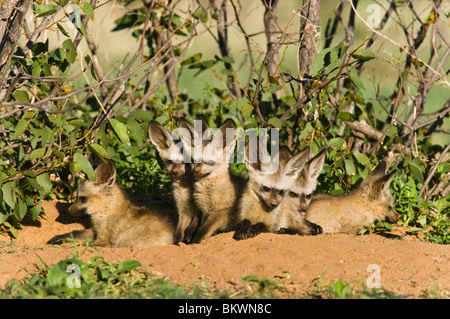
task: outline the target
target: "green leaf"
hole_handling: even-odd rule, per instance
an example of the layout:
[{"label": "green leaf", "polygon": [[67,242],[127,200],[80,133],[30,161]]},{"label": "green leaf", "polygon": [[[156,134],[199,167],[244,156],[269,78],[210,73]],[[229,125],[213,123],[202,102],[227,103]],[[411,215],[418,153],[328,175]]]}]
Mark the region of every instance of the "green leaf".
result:
[{"label": "green leaf", "polygon": [[273,85],[269,87],[267,91],[267,92],[272,93],[279,91],[281,88],[282,90],[282,86],[280,85]]},{"label": "green leaf", "polygon": [[358,49],[357,51],[352,54],[352,57],[361,61],[367,61],[375,58],[375,53],[371,51],[363,49]]},{"label": "green leaf", "polygon": [[12,136],[12,139],[16,139],[20,137],[25,131],[28,125],[27,119],[23,118],[21,119],[20,119],[15,128],[14,133]]},{"label": "green leaf", "polygon": [[353,152],[353,155],[357,161],[359,163],[366,167],[370,167],[371,164],[369,158],[364,154],[357,152]]},{"label": "green leaf", "polygon": [[195,19],[199,19],[202,15],[204,12],[204,10],[200,8],[198,9],[194,12],[194,15],[193,15]]},{"label": "green leaf", "polygon": [[334,138],[330,140],[329,141],[329,145],[335,148],[339,149],[345,144],[345,140],[341,138]]},{"label": "green leaf", "polygon": [[77,54],[77,50],[71,39],[68,39],[63,42],[63,48],[66,50],[67,54],[66,56],[67,62],[72,63],[74,63],[76,60]]},{"label": "green leaf", "polygon": [[[3,200],[11,209],[14,209],[15,205],[15,201],[13,197],[15,197],[15,192],[13,191],[12,186],[13,182],[8,182],[4,184],[3,184],[2,188]],[[14,192],[14,196],[12,193]]]},{"label": "green leaf", "polygon": [[353,161],[351,160],[346,159],[344,162],[345,163],[345,167],[347,175],[353,175],[356,171]]},{"label": "green leaf", "polygon": [[130,145],[130,140],[127,131],[127,126],[124,124],[115,119],[108,120],[111,125],[113,129],[123,144]]},{"label": "green leaf", "polygon": [[45,154],[45,149],[43,148],[40,148],[33,150],[30,155],[29,158],[31,159],[35,159],[42,158]]},{"label": "green leaf", "polygon": [[182,66],[187,65],[189,65],[200,61],[202,56],[202,53],[197,53],[181,62],[181,64]]},{"label": "green leaf", "polygon": [[30,99],[29,100],[29,96],[27,92],[23,90],[16,90],[12,95],[15,100],[19,102],[29,103]]},{"label": "green leaf", "polygon": [[57,26],[58,28],[64,36],[69,37],[70,37],[70,36],[60,23],[57,23]]},{"label": "green leaf", "polygon": [[363,81],[359,78],[358,73],[359,72],[355,69],[351,69],[348,73],[349,76],[351,80],[356,87],[356,88],[360,90],[364,90],[365,88]]},{"label": "green leaf", "polygon": [[411,163],[410,161],[409,166],[411,170],[412,174],[414,177],[417,183],[423,184],[424,182],[423,174],[419,166],[412,162]]},{"label": "green leaf", "polygon": [[139,123],[132,118],[130,116],[127,121],[127,126],[130,132],[131,137],[139,144],[137,145],[142,145],[144,141],[143,140],[143,131]]},{"label": "green leaf", "polygon": [[18,196],[16,206],[14,210],[14,214],[15,216],[18,220],[22,220],[25,216],[27,212],[27,206],[25,202],[21,199]]},{"label": "green leaf", "polygon": [[59,48],[55,50],[53,56],[55,59],[55,60],[59,61],[63,61],[64,60],[66,56],[66,51],[61,48]]},{"label": "green leaf", "polygon": [[318,53],[314,58],[311,64],[310,71],[311,71],[311,75],[314,77],[318,75],[320,71],[322,71],[327,64],[327,59],[326,57],[330,55],[331,48],[326,48]]},{"label": "green leaf", "polygon": [[162,125],[164,125],[167,121],[168,120],[167,116],[163,115],[158,117],[155,120]]},{"label": "green leaf", "polygon": [[268,120],[268,124],[269,124],[275,128],[281,129],[280,128],[282,127],[282,123],[280,119],[275,117],[273,117]]},{"label": "green leaf", "polygon": [[35,13],[37,14],[37,17],[41,17],[56,13],[57,11],[57,6],[53,5],[40,5],[35,9]]},{"label": "green leaf", "polygon": [[342,119],[342,120],[347,122],[351,122],[355,121],[355,119],[353,115],[354,114],[352,114],[348,112],[340,112],[337,117],[337,118]]},{"label": "green leaf", "polygon": [[0,225],[2,224],[8,219],[9,215],[10,214],[6,214],[0,213]]},{"label": "green leaf", "polygon": [[87,176],[89,180],[94,181],[95,181],[96,177],[95,173],[89,161],[82,154],[78,153],[76,153],[74,157],[74,162],[75,166],[74,167],[75,171],[83,171]]},{"label": "green leaf", "polygon": [[94,154],[100,158],[110,158],[110,156],[104,148],[100,145],[95,143],[90,143],[89,146],[90,151],[94,153]]},{"label": "green leaf", "polygon": [[83,5],[82,10],[89,19],[93,19],[94,17],[94,11],[92,7],[89,3],[90,2],[84,1]]},{"label": "green leaf", "polygon": [[130,272],[136,268],[142,266],[142,265],[139,261],[135,260],[128,260],[123,262],[118,265],[117,270],[119,273],[122,272]]},{"label": "green leaf", "polygon": [[45,193],[46,194],[47,194],[51,191],[52,185],[50,178],[48,173],[45,173],[38,175],[36,178],[37,183],[41,186]]}]

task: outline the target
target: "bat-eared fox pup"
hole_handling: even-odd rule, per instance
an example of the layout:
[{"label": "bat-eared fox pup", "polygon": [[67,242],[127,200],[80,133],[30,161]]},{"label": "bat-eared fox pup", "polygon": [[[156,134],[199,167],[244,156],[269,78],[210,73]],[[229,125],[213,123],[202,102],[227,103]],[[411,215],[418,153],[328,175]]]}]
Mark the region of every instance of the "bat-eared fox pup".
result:
[{"label": "bat-eared fox pup", "polygon": [[375,168],[369,176],[363,181],[359,187],[348,194],[341,196],[319,195],[313,198],[307,210],[306,219],[311,222],[321,226],[324,233],[355,233],[360,229],[378,220],[393,223],[398,221],[398,215],[393,209],[393,199],[389,189],[390,182],[396,171],[386,174],[386,162],[382,161]]},{"label": "bat-eared fox pup", "polygon": [[[175,142],[176,136],[173,136],[172,133],[155,121],[151,121],[149,125],[149,136],[151,141],[155,146],[172,180],[173,194],[175,200],[179,218],[175,235],[175,243],[182,241],[188,243],[191,241],[200,221],[200,212],[197,208],[193,200],[194,184],[194,178],[191,169],[190,158],[186,158],[186,152],[183,152],[183,146],[181,141]],[[180,122],[186,121],[183,117]]]},{"label": "bat-eared fox pup", "polygon": [[[72,232],[73,238],[83,240],[89,238],[94,239],[94,243],[100,246],[111,247],[145,247],[169,245],[174,243],[175,222],[170,213],[144,207],[136,207],[128,200],[123,192],[115,182],[116,170],[112,161],[108,161],[99,165],[95,171],[96,181],[83,180],[77,191],[77,197],[74,203],[69,207],[69,213],[75,215],[88,214],[91,218],[93,228],[83,231]],[[53,239],[48,243],[56,243],[65,238],[70,238],[70,234],[65,234]]]},{"label": "bat-eared fox pup", "polygon": [[285,233],[308,235],[314,235],[322,233],[322,228],[319,226],[305,219],[306,211],[311,201],[313,193],[317,186],[317,180],[325,161],[325,149],[307,161],[294,183],[293,183],[281,204],[281,214],[279,223],[280,231],[278,232]]},{"label": "bat-eared fox pup", "polygon": [[308,159],[310,151],[308,147],[298,154],[291,158],[288,147],[282,147],[276,155],[271,158],[267,151],[266,145],[258,140],[253,143],[258,145],[259,152],[259,156],[254,152],[250,153],[250,149],[252,141],[250,139],[245,151],[246,164],[249,174],[249,178],[239,203],[238,214],[239,226],[234,235],[234,238],[239,240],[253,237],[262,232],[278,232],[279,228],[279,220],[281,212],[281,203]]},{"label": "bat-eared fox pup", "polygon": [[245,180],[232,174],[229,167],[229,162],[230,156],[234,156],[234,149],[236,142],[237,135],[235,122],[231,119],[226,119],[213,135],[206,121],[202,120],[196,121],[194,125],[186,120],[180,120],[179,128],[187,128],[191,134],[182,136],[183,143],[190,155],[192,162],[191,166],[194,179],[194,189],[193,198],[196,205],[200,210],[202,216],[201,223],[194,236],[192,243],[199,243],[208,237],[216,233],[231,231],[235,229],[236,225],[236,217],[238,201],[240,195],[245,184]]}]

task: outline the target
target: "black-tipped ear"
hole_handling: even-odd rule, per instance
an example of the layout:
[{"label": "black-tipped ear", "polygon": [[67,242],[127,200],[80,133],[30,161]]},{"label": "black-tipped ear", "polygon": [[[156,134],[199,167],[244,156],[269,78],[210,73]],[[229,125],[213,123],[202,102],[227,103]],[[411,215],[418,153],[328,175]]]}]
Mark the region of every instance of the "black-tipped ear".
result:
[{"label": "black-tipped ear", "polygon": [[304,169],[309,177],[313,179],[315,179],[319,176],[324,164],[326,153],[325,149],[321,151],[318,154],[312,158],[305,164],[305,168]]},{"label": "black-tipped ear", "polygon": [[395,175],[396,174],[396,170],[395,170],[390,173],[382,176],[371,182],[371,188],[370,197],[372,198],[376,198],[380,197],[383,192],[387,190],[389,190],[389,186],[392,179]]},{"label": "black-tipped ear", "polygon": [[162,150],[166,150],[170,147],[173,142],[172,136],[171,136],[170,132],[156,121],[152,120],[149,124],[149,136],[151,141],[156,147],[159,151]]},{"label": "black-tipped ear", "polygon": [[375,167],[370,175],[375,176],[379,176],[385,175],[386,169],[386,165],[387,167],[386,161],[383,160]]},{"label": "black-tipped ear", "polygon": [[95,184],[100,185],[105,184],[110,187],[114,185],[116,177],[116,169],[113,161],[109,159],[105,161],[107,162],[102,163],[97,167],[95,171],[96,175],[96,180]]},{"label": "black-tipped ear", "polygon": [[285,165],[288,161],[289,159],[292,155],[290,149],[286,146],[282,146],[279,150],[278,157],[279,155],[279,164],[281,165]]},{"label": "black-tipped ear", "polygon": [[[234,120],[230,119],[225,120],[222,124],[214,134],[214,138],[213,136],[212,141],[216,146],[220,146],[219,145],[223,148],[228,147],[226,146],[234,147],[234,141],[235,143],[237,137],[236,130],[236,125],[234,121]],[[220,142],[219,138],[223,138]],[[231,132],[232,136],[229,136]],[[232,129],[231,131],[229,130]],[[228,130],[229,132],[226,131]]]},{"label": "black-tipped ear", "polygon": [[308,159],[310,153],[310,149],[308,145],[301,151],[297,154],[291,158],[289,159],[284,168],[284,174],[287,175],[291,175],[296,173],[300,173],[300,172],[304,167]]}]

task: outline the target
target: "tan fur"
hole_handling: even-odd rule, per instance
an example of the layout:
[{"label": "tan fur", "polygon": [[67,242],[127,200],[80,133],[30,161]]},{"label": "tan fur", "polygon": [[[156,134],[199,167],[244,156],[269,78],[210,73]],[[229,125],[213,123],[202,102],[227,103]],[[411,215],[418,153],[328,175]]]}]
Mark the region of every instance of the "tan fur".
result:
[{"label": "tan fur", "polygon": [[208,237],[216,233],[230,231],[236,229],[236,216],[238,200],[246,181],[234,175],[230,172],[229,163],[225,161],[225,153],[233,151],[236,136],[227,137],[233,141],[226,150],[226,128],[236,129],[235,123],[230,119],[224,122],[219,129],[223,136],[223,144],[219,145],[216,133],[211,140],[204,140],[201,136],[208,128],[205,120],[202,124],[203,131],[200,133],[194,131],[194,127],[188,122],[183,122],[183,127],[188,128],[192,136],[182,140],[186,146],[192,142],[191,138],[197,134],[197,138],[202,139],[201,148],[202,154],[195,154],[194,148],[190,148],[191,156],[194,161],[192,164],[192,170],[195,178],[193,198],[197,207],[199,208],[202,214],[202,221],[191,243],[199,243]]},{"label": "tan fur", "polygon": [[281,210],[282,212],[279,218],[279,226],[282,230],[282,232],[300,234],[318,234],[322,233],[322,229],[317,225],[312,223],[305,219],[306,210],[310,203],[311,202],[312,194],[315,190],[317,185],[317,179],[322,169],[324,162],[326,153],[322,151],[308,161],[289,190],[281,204]]},{"label": "tan fur", "polygon": [[[297,176],[302,169],[309,155],[309,148],[289,159],[289,152],[287,148],[282,148],[274,159],[279,161],[279,166],[278,170],[269,174],[265,172],[264,168],[260,162],[250,163],[247,156],[247,168],[249,172],[249,179],[239,204],[239,228],[234,235],[234,238],[239,240],[253,237],[262,232],[277,232],[280,228],[280,218],[282,211],[281,204],[284,199],[286,193]],[[264,152],[265,148],[263,148],[262,157],[269,157],[268,153]],[[264,147],[260,142],[258,147]],[[245,153],[248,154],[248,146]]]},{"label": "tan fur", "polygon": [[[156,147],[161,158],[172,180],[173,195],[175,200],[179,218],[175,235],[175,243],[182,241],[188,244],[192,239],[194,234],[199,225],[200,219],[200,212],[193,200],[194,184],[194,178],[191,171],[190,158],[184,158],[182,149],[174,141],[170,132],[155,121],[151,121],[149,127],[149,136],[152,142]],[[181,118],[180,123],[186,120]]]},{"label": "tan fur", "polygon": [[77,239],[83,239],[93,234],[95,238],[94,243],[100,246],[111,247],[145,247],[169,245],[174,243],[175,222],[167,212],[141,207],[134,206],[126,197],[118,185],[115,184],[115,176],[116,172],[112,162],[101,163],[95,172],[97,177],[96,182],[84,180],[77,191],[77,199],[69,209],[69,213],[73,215],[87,214],[91,217],[93,229],[85,232],[79,232],[72,234]]},{"label": "tan fur", "polygon": [[307,210],[306,219],[311,222],[320,225],[323,229],[323,233],[357,233],[358,230],[378,220],[394,223],[398,221],[398,214],[392,209],[393,199],[389,189],[389,184],[396,171],[385,175],[386,163],[382,161],[359,187],[347,195],[339,196],[320,195],[313,198],[310,205]]}]

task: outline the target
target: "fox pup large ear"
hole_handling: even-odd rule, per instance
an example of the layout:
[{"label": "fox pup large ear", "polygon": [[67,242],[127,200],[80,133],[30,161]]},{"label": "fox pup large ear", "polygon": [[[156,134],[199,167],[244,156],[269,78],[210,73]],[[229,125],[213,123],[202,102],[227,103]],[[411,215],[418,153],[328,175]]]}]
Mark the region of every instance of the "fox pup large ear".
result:
[{"label": "fox pup large ear", "polygon": [[286,164],[291,157],[292,155],[289,148],[286,146],[282,146],[279,150],[278,155],[279,165],[282,166]]},{"label": "fox pup large ear", "polygon": [[149,136],[151,141],[156,147],[159,151],[162,150],[166,150],[174,143],[171,135],[169,131],[162,126],[156,121],[152,120],[149,125]]},{"label": "fox pup large ear", "polygon": [[236,125],[233,119],[226,119],[214,134],[212,141],[216,147],[222,147],[223,149],[228,148],[227,150],[229,150],[234,147],[235,142],[237,138],[236,129]]},{"label": "fox pup large ear", "polygon": [[[307,161],[310,153],[310,149],[308,145],[301,151],[297,154],[288,160],[286,164],[283,169],[283,173],[288,176],[299,173],[304,168],[305,164]],[[281,166],[282,165],[282,161],[280,161]]]},{"label": "fox pup large ear", "polygon": [[111,187],[114,185],[116,177],[116,169],[114,164],[112,160],[107,160],[106,162],[102,163],[96,168],[95,172],[96,176],[96,180],[95,184],[100,185],[105,184],[109,187]]},{"label": "fox pup large ear", "polygon": [[322,151],[312,158],[305,164],[304,169],[308,176],[312,179],[317,179],[323,167],[325,159],[326,154],[325,150],[322,150]]},{"label": "fox pup large ear", "polygon": [[389,186],[392,179],[395,175],[396,174],[396,170],[395,170],[390,173],[382,176],[375,180],[370,183],[371,186],[370,191],[369,197],[373,199],[381,197],[381,195],[385,192],[389,192]]}]

